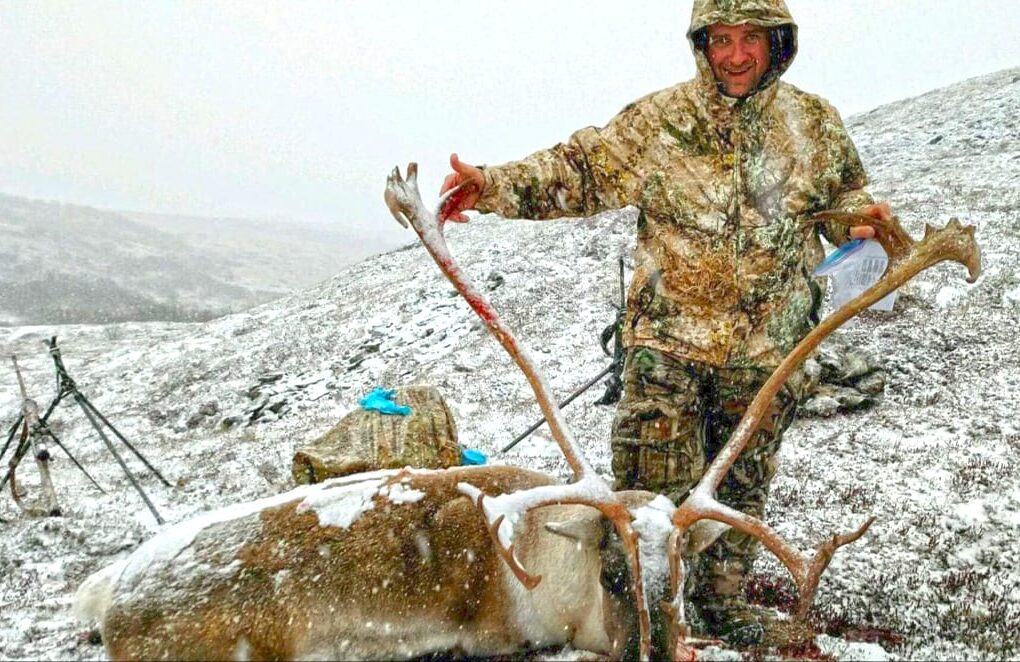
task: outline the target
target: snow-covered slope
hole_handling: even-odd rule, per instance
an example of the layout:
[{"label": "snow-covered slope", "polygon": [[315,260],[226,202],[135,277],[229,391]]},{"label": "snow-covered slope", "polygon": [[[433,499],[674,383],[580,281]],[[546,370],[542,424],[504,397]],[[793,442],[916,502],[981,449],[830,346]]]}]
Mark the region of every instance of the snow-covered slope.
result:
[{"label": "snow-covered slope", "polygon": [[53,324],[156,320],[199,321],[247,309],[324,281],[338,269],[382,250],[384,244],[360,233],[295,221],[199,217],[121,212],[0,194],[0,325]]},{"label": "snow-covered slope", "polygon": [[[1019,655],[1014,634],[1020,624],[1017,528],[1020,524],[1019,420],[1020,346],[1014,337],[1020,321],[1020,141],[1016,140],[1020,101],[1020,70],[1015,68],[881,108],[848,122],[880,197],[889,199],[911,233],[919,237],[923,221],[942,225],[951,215],[976,225],[985,260],[984,276],[973,286],[964,285],[962,267],[938,266],[904,288],[893,314],[868,313],[839,333],[883,360],[891,375],[884,402],[864,414],[797,421],[785,440],[767,519],[805,549],[833,530],[845,530],[872,513],[879,518],[864,540],[841,551],[822,583],[816,606],[823,617],[891,631],[903,638],[893,653],[912,660],[933,657],[997,658]],[[440,388],[455,413],[461,442],[502,461],[567,475],[558,450],[541,430],[506,456],[497,451],[539,416],[529,386],[419,246],[365,260],[315,289],[239,314],[200,325],[139,324],[0,329],[5,353],[17,352],[32,396],[44,404],[53,392],[52,368],[41,340],[58,333],[68,369],[84,393],[176,484],[169,490],[147,475],[141,481],[169,522],[226,503],[278,493],[288,486],[292,451],[325,431],[374,386],[430,383]],[[7,495],[0,500],[0,657],[97,659],[102,649],[83,641],[68,608],[74,589],[87,574],[127,552],[157,529],[154,520],[72,402],[54,414],[56,432],[109,492],[102,496],[61,456],[55,463],[55,479],[65,518],[25,520]],[[452,250],[539,362],[557,393],[566,395],[606,366],[596,335],[612,319],[618,295],[616,257],[630,258],[636,215],[622,212],[571,222],[533,223],[484,218],[448,230]],[[592,406],[598,387],[565,410],[566,418],[597,469],[608,475],[611,407]],[[0,413],[6,431],[20,404],[12,371],[0,369]],[[38,497],[36,470],[26,462],[18,474],[31,499]],[[782,576],[775,562],[763,555],[757,572]]]}]

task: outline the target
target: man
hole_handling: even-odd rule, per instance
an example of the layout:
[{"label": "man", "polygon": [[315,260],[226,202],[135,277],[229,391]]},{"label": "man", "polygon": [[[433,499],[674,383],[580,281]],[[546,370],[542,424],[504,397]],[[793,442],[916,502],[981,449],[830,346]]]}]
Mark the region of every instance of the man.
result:
[{"label": "man", "polygon": [[[451,156],[452,173],[442,190],[467,182],[442,211],[449,220],[466,221],[466,208],[511,218],[549,219],[564,216],[584,216],[632,204],[639,209],[634,271],[623,329],[628,354],[624,371],[624,392],[612,430],[613,469],[617,487],[656,490],[679,502],[694,486],[772,370],[818,321],[821,292],[811,273],[824,255],[817,230],[804,222],[825,208],[853,211],[884,219],[892,215],[887,204],[876,204],[863,189],[867,177],[837,112],[825,101],[778,80],[797,54],[797,28],[782,0],[695,0],[688,37],[697,63],[697,78],[632,102],[604,128],[582,128],[566,142],[513,163],[480,169]],[[757,547],[755,540],[730,530],[699,559],[689,590],[703,629],[736,645],[759,643],[764,631],[742,593]],[[794,376],[719,490],[720,501],[761,518],[781,436],[792,420],[800,379]],[[874,235],[871,227],[843,228],[825,225],[819,229],[833,244]]]}]

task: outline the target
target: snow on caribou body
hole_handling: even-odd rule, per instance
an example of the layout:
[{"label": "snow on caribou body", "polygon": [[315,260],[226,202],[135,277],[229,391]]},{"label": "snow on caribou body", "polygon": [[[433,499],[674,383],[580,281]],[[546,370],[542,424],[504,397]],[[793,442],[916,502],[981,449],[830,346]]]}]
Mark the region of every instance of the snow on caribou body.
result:
[{"label": "snow on caribou body", "polygon": [[[629,597],[630,575],[625,553],[614,531],[597,510],[579,504],[529,510],[513,527],[517,560],[544,578],[532,591],[524,588],[491,542],[483,514],[457,484],[469,485],[490,496],[556,484],[548,476],[523,469],[493,466],[434,471],[384,471],[339,478],[254,502],[232,506],[177,525],[152,538],[125,559],[95,574],[78,591],[80,615],[100,621],[105,647],[111,659],[394,659],[452,650],[471,655],[509,654],[530,648],[565,644],[618,658],[636,656],[638,643],[635,611]],[[653,494],[635,492],[626,497],[647,522],[641,529],[647,549],[664,559],[673,504]],[[665,598],[667,578],[663,570],[644,579]]]}]

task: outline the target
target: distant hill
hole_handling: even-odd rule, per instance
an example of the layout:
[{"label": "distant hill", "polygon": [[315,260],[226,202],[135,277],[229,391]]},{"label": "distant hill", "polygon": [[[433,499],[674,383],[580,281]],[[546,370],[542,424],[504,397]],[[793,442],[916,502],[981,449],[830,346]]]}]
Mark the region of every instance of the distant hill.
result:
[{"label": "distant hill", "polygon": [[35,200],[0,194],[0,325],[99,323],[130,321],[203,321],[231,312],[237,312],[321,282],[353,263],[386,247],[381,242],[322,226],[287,221],[179,216],[110,211],[57,202]]}]

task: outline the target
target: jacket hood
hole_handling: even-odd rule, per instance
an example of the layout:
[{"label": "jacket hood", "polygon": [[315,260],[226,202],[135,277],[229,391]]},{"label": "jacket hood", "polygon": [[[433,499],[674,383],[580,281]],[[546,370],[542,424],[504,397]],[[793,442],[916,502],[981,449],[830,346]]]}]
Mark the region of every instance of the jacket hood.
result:
[{"label": "jacket hood", "polygon": [[752,96],[771,86],[789,67],[797,53],[797,26],[783,0],[694,0],[690,27],[687,36],[694,54],[700,78],[713,83],[713,87],[719,88],[703,49],[707,42],[707,27],[716,23],[731,25],[750,23],[769,29],[770,41],[770,66]]}]

